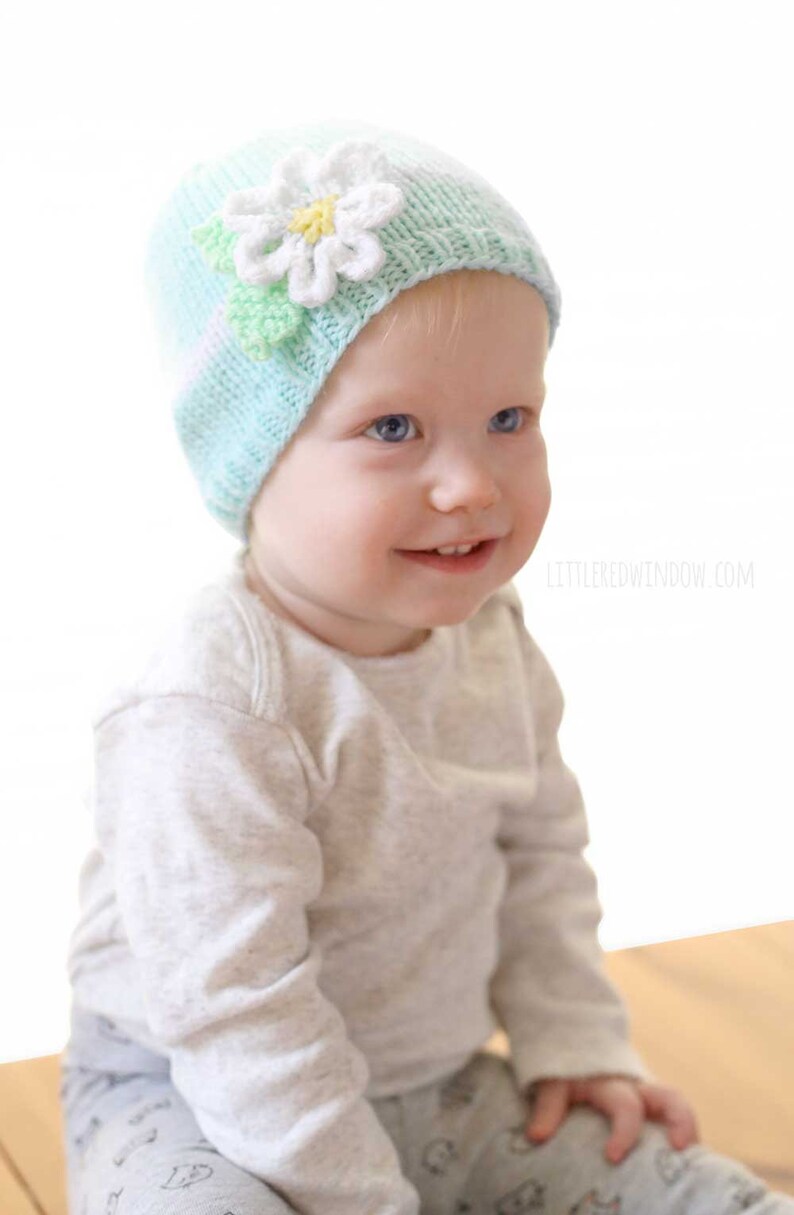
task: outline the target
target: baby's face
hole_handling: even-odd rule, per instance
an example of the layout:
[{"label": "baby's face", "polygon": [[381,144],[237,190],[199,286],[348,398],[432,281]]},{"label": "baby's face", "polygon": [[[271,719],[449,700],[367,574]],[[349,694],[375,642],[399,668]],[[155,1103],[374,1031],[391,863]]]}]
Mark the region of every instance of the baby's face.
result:
[{"label": "baby's face", "polygon": [[[418,326],[397,324],[386,334],[393,312],[406,308],[407,291],[371,320],[341,357],[306,419],[265,480],[252,509],[246,569],[248,584],[273,610],[330,645],[360,655],[384,655],[412,649],[424,642],[430,628],[467,621],[493,592],[517,573],[533,552],[551,504],[545,445],[539,426],[548,338],[547,312],[540,294],[516,277],[491,273],[498,281],[495,297],[478,289],[464,315],[458,343],[449,344]],[[416,552],[482,537],[496,538],[479,561],[451,556],[433,564],[416,558]]]}]

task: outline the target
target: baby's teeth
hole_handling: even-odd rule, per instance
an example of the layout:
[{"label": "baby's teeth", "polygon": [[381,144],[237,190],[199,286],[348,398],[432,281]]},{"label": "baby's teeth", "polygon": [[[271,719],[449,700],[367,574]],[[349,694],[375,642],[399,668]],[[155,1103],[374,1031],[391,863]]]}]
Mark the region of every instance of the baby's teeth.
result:
[{"label": "baby's teeth", "polygon": [[470,552],[474,545],[464,545],[460,546],[451,546],[435,549],[440,555],[465,554]]}]

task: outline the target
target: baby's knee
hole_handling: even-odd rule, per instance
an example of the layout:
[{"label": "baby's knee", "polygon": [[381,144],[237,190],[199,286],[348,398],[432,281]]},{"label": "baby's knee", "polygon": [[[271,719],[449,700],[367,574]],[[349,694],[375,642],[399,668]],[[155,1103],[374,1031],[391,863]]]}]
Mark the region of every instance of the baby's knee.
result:
[{"label": "baby's knee", "polygon": [[678,1174],[674,1179],[682,1186],[686,1196],[686,1204],[682,1209],[695,1215],[711,1215],[715,1212],[729,1213],[746,1210],[753,1215],[794,1215],[794,1199],[770,1190],[761,1179],[738,1161],[702,1145],[694,1145],[680,1154]]},{"label": "baby's knee", "polygon": [[617,1164],[606,1157],[606,1147],[613,1132],[610,1119],[590,1106],[575,1106],[555,1133],[541,1145],[527,1141],[522,1124],[513,1127],[492,1139],[467,1180],[465,1196],[473,1210],[493,1210],[499,1215],[522,1215],[533,1210],[544,1210],[549,1215],[584,1215],[603,1210],[628,1215],[725,1215],[745,1208],[758,1215],[794,1215],[794,1206],[776,1205],[782,1196],[770,1195],[759,1179],[738,1163],[698,1144],[679,1151],[671,1146],[665,1127],[646,1121],[636,1142]]},{"label": "baby's knee", "polygon": [[294,1215],[293,1208],[269,1186],[222,1155],[202,1133],[187,1105],[172,1086],[164,1083],[132,1094],[128,1085],[123,1090],[135,1098],[109,1108],[108,1101],[117,1094],[110,1089],[90,1107],[68,1117],[67,1133],[70,1215],[102,1211],[104,1215],[172,1215],[175,1210],[198,1209],[232,1211],[237,1215]]},{"label": "baby's knee", "polygon": [[[760,1178],[736,1160],[723,1155],[702,1144],[693,1144],[681,1150],[671,1147],[667,1129],[658,1123],[645,1122],[636,1143],[616,1165],[606,1160],[605,1147],[612,1134],[610,1122],[594,1110],[582,1107],[571,1112],[567,1138],[563,1134],[552,1169],[555,1173],[561,1166],[579,1179],[581,1211],[600,1210],[598,1203],[619,1200],[621,1215],[721,1215],[746,1210],[756,1215],[794,1215],[794,1201],[769,1190]],[[578,1215],[580,1207],[575,1204],[570,1210]]]},{"label": "baby's knee", "polygon": [[295,1215],[295,1210],[281,1195],[255,1176],[242,1170],[216,1153],[174,1147],[142,1159],[135,1170],[86,1168],[73,1185],[74,1204],[70,1215],[82,1215],[93,1210],[100,1210],[106,1215],[116,1215],[117,1209],[125,1215],[172,1215],[176,1209],[234,1211],[235,1215]]}]

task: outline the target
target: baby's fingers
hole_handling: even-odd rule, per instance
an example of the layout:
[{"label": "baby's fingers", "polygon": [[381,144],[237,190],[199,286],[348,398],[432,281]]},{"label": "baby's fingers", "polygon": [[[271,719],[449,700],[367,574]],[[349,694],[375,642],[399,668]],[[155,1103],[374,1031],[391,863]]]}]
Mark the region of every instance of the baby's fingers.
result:
[{"label": "baby's fingers", "polygon": [[644,1103],[648,1116],[653,1120],[661,1122],[668,1128],[668,1138],[672,1147],[680,1150],[700,1140],[695,1114],[690,1105],[682,1095],[673,1089],[658,1085],[643,1083],[639,1087],[639,1093]]},{"label": "baby's fingers", "polygon": [[550,1079],[540,1083],[536,1091],[536,1098],[532,1116],[526,1128],[526,1136],[534,1140],[548,1139],[556,1131],[563,1120],[568,1109],[570,1094],[570,1081],[563,1079]]},{"label": "baby's fingers", "polygon": [[612,1125],[612,1132],[605,1148],[605,1156],[613,1163],[618,1163],[635,1144],[639,1137],[644,1120],[644,1111],[640,1101],[622,1102],[614,1107],[610,1114]]}]

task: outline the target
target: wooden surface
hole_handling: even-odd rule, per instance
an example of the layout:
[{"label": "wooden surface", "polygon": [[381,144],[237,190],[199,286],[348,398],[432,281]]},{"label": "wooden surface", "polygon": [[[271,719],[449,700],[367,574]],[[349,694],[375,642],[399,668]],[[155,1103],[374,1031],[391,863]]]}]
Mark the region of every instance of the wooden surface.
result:
[{"label": "wooden surface", "polygon": [[769,1186],[794,1196],[794,920],[616,952],[606,955],[609,975],[624,993],[630,1006],[634,1044],[658,1079],[683,1091],[697,1112],[702,1142],[741,1161],[763,1178]]},{"label": "wooden surface", "polygon": [[[702,1142],[747,1164],[773,1188],[794,1194],[794,921],[790,921],[608,953],[607,971],[625,995],[631,1012],[634,1043],[658,1079],[683,1090],[698,1113]],[[60,1121],[58,1055],[0,1066],[0,1214],[5,1215],[66,1215]]]},{"label": "wooden surface", "polygon": [[0,1065],[0,1212],[4,1215],[66,1215],[59,1098],[59,1055]]}]

